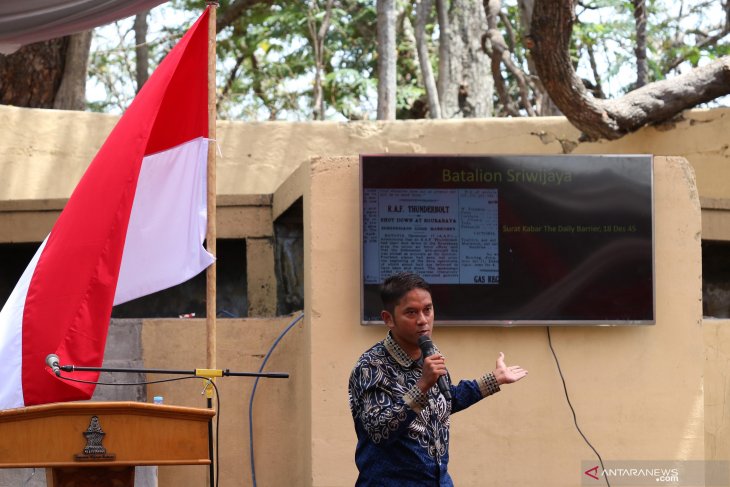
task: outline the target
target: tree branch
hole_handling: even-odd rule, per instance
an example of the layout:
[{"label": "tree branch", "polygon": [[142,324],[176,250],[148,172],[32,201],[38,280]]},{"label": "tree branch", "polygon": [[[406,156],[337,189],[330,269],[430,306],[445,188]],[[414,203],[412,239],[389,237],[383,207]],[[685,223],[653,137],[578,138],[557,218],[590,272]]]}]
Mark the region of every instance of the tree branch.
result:
[{"label": "tree branch", "polygon": [[641,88],[628,93],[618,100],[611,100],[607,107],[607,112],[619,125],[626,133],[637,130],[645,124],[662,122],[675,116],[684,110],[712,100],[730,93],[730,56],[725,56],[710,64],[696,68],[682,75],[648,84]]},{"label": "tree branch", "polygon": [[488,28],[487,36],[491,43],[491,52],[490,56],[492,60],[491,66],[496,88],[503,104],[508,112],[515,116],[519,116],[519,112],[511,108],[511,102],[504,86],[504,81],[501,75],[500,68],[500,63],[504,65],[516,79],[519,89],[522,106],[530,117],[536,115],[529,96],[528,80],[523,71],[512,62],[507,44],[497,26],[497,22],[501,8],[501,0],[483,0],[483,5],[487,19]]},{"label": "tree branch", "polygon": [[592,140],[604,139],[615,140],[647,124],[665,121],[677,115],[681,111],[730,93],[730,56],[726,56],[712,63],[671,79],[651,83],[620,98],[612,100],[598,100],[589,95],[573,68],[569,54],[569,44],[574,20],[573,0],[542,0],[536,3],[532,22],[530,43],[538,74],[551,98],[573,125],[583,132],[585,139]]},{"label": "tree branch", "polygon": [[433,6],[433,0],[421,0],[417,7],[415,34],[417,53],[424,85],[427,97],[430,118],[434,119],[438,119],[442,118],[438,92],[429,56],[428,43],[426,35],[425,28]]},{"label": "tree branch", "polygon": [[510,52],[517,57],[518,62],[522,63],[522,59],[516,51],[517,39],[509,18],[504,12],[500,10],[499,17],[506,30],[508,35],[507,38],[508,47]]},{"label": "tree branch", "polygon": [[636,88],[646,85],[649,80],[648,74],[647,53],[647,31],[646,27],[647,21],[647,13],[645,0],[633,0],[633,4],[636,32],[636,44],[635,49],[637,72],[637,79],[635,85]]},{"label": "tree branch", "polygon": [[269,120],[271,121],[276,120],[278,113],[275,105],[267,96],[265,91],[262,86],[261,79],[261,75],[259,72],[259,65],[258,60],[255,54],[251,53],[249,56],[252,68],[252,89],[254,93],[261,101],[265,107],[269,112]]},{"label": "tree branch", "polygon": [[147,19],[150,11],[146,10],[136,14],[134,22],[135,41],[136,87],[136,92],[138,93],[149,77],[149,46],[146,39],[148,30],[148,24]]},{"label": "tree branch", "polygon": [[314,120],[324,120],[325,112],[322,76],[324,61],[324,40],[330,25],[333,4],[333,0],[327,0],[325,8],[325,13],[318,29],[315,16],[312,11],[319,13],[319,4],[315,1],[309,8],[307,14],[307,23],[313,49],[315,64],[315,72],[313,104],[313,116]]},{"label": "tree branch", "polygon": [[225,84],[221,93],[221,98],[226,97],[230,91],[238,75],[238,71],[246,58],[246,54],[242,52],[236,59],[235,63],[228,76]]},{"label": "tree branch", "polygon": [[[708,37],[694,46],[695,48],[702,49],[714,45],[730,33],[730,24],[726,23],[722,30],[717,34]],[[676,69],[679,65],[687,60],[689,53],[680,55],[665,66],[664,71],[668,72]]]},{"label": "tree branch", "polygon": [[448,81],[448,74],[450,70],[451,57],[449,44],[450,26],[447,9],[447,0],[436,0],[436,8],[439,27],[439,55],[437,89],[442,114],[444,110],[444,103],[446,88]]},{"label": "tree branch", "polygon": [[592,44],[586,44],[585,47],[588,54],[589,62],[594,79],[595,83],[595,90],[594,90],[596,98],[605,98],[605,94],[603,93],[601,80],[600,75],[598,71],[598,67],[595,56],[595,52]]},{"label": "tree branch", "polygon": [[519,112],[508,92],[505,81],[501,73],[502,57],[502,53],[506,48],[506,46],[500,32],[498,31],[496,19],[500,8],[500,0],[484,0],[483,4],[486,14],[488,30],[482,39],[482,48],[488,55],[491,61],[490,65],[495,88],[504,111],[508,114],[516,117],[520,116]]},{"label": "tree branch", "polygon": [[272,5],[275,0],[234,0],[228,7],[228,8],[218,14],[216,20],[216,31],[218,32],[231,25],[242,15],[245,10],[259,4]]}]

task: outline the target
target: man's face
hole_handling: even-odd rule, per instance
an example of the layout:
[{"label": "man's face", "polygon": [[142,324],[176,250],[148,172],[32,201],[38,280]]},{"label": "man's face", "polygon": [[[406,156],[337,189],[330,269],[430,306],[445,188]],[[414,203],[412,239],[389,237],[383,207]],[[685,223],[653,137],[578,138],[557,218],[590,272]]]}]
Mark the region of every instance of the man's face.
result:
[{"label": "man's face", "polygon": [[387,311],[381,312],[381,317],[390,330],[395,341],[413,358],[420,356],[420,350],[418,346],[418,338],[423,335],[430,337],[433,329],[434,313],[432,299],[429,292],[420,288],[416,288],[404,295],[395,307],[393,315]]}]

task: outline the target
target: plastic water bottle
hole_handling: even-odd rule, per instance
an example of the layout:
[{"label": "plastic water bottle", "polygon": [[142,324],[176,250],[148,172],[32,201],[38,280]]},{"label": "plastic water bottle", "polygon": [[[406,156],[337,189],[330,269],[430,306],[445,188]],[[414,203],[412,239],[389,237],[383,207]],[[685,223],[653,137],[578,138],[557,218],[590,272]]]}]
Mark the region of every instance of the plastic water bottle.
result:
[{"label": "plastic water bottle", "polygon": [[163,396],[154,396],[153,401],[154,404],[163,404]]}]

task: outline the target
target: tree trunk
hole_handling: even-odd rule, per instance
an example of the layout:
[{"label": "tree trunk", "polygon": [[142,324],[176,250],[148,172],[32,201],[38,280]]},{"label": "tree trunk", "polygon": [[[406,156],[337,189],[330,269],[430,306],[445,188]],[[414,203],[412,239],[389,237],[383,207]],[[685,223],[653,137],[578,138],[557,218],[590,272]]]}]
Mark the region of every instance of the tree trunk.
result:
[{"label": "tree trunk", "polygon": [[137,88],[136,92],[138,93],[149,77],[149,48],[147,44],[148,20],[149,10],[136,14],[134,24],[135,37],[136,69],[136,84]]},{"label": "tree trunk", "polygon": [[264,106],[269,112],[269,120],[272,121],[276,120],[278,113],[278,109],[275,102],[268,97],[266,91],[262,88],[261,75],[256,71],[259,71],[258,61],[256,57],[256,53],[252,52],[249,59],[252,67],[252,90],[261,101]]},{"label": "tree trunk", "polygon": [[448,81],[448,74],[450,70],[450,51],[449,46],[450,30],[450,26],[448,17],[447,0],[436,0],[436,7],[439,26],[439,50],[438,73],[437,87],[442,118],[445,110],[444,99]]},{"label": "tree trunk", "polygon": [[78,110],[83,110],[86,105],[86,83],[88,75],[88,70],[89,54],[92,37],[92,31],[90,30],[71,35],[69,39],[68,46],[65,57],[65,64],[62,79],[54,100],[53,108],[57,109]]},{"label": "tree trunk", "polygon": [[447,80],[443,96],[443,110],[442,114],[444,118],[478,118],[491,116],[493,108],[493,83],[489,66],[489,59],[482,49],[481,40],[482,35],[487,29],[486,18],[482,5],[474,0],[454,0],[451,5],[449,20],[450,25],[448,46],[450,60]]},{"label": "tree trunk", "polygon": [[649,80],[648,76],[647,61],[646,32],[647,14],[645,0],[633,0],[635,24],[636,28],[636,44],[635,49],[637,73],[637,79],[634,88],[639,88],[647,84]]},{"label": "tree trunk", "polygon": [[417,14],[415,32],[416,42],[418,57],[422,75],[424,87],[426,91],[430,118],[435,119],[441,118],[441,112],[438,93],[434,76],[430,60],[425,28],[433,6],[433,0],[422,0],[417,8]]},{"label": "tree trunk", "polygon": [[436,0],[436,15],[438,16],[439,28],[439,76],[435,83],[439,94],[439,103],[441,106],[441,115],[443,118],[444,108],[444,94],[446,91],[446,84],[449,79],[449,72],[451,64],[451,60],[449,46],[449,38],[451,35],[451,27],[449,24],[449,13],[447,0]]},{"label": "tree trunk", "polygon": [[518,6],[521,29],[524,34],[523,38],[528,40],[526,47],[528,48],[527,62],[530,77],[535,87],[534,93],[536,110],[539,116],[558,116],[562,114],[550,97],[538,76],[536,67],[533,58],[529,53],[529,44],[531,27],[535,0],[518,0]]},{"label": "tree trunk", "polygon": [[677,77],[648,84],[616,100],[600,100],[592,98],[574,71],[569,52],[569,46],[574,16],[572,0],[542,0],[535,5],[532,24],[530,45],[539,76],[551,97],[572,124],[583,132],[583,139],[594,140],[605,138],[610,140],[617,139],[650,123],[656,123],[668,120],[686,109],[730,93],[730,56],[725,56],[712,63]]},{"label": "tree trunk", "polygon": [[69,36],[24,46],[11,55],[0,55],[0,103],[23,107],[81,110],[85,109],[85,89],[92,32],[86,31]]},{"label": "tree trunk", "polygon": [[63,77],[65,56],[69,41],[69,37],[65,37],[23,46],[17,51],[10,55],[0,55],[0,104],[37,108],[52,108],[56,93]]},{"label": "tree trunk", "polygon": [[377,0],[377,34],[378,76],[378,97],[377,120],[394,120],[396,111],[396,62],[397,58],[396,43],[396,15],[395,0]]},{"label": "tree trunk", "polygon": [[328,0],[325,9],[325,14],[318,28],[315,14],[320,10],[315,0],[313,7],[311,5],[308,11],[308,28],[313,48],[315,64],[315,76],[313,90],[313,120],[324,120],[325,112],[322,75],[324,66],[324,39],[329,28],[333,4],[333,0]]}]

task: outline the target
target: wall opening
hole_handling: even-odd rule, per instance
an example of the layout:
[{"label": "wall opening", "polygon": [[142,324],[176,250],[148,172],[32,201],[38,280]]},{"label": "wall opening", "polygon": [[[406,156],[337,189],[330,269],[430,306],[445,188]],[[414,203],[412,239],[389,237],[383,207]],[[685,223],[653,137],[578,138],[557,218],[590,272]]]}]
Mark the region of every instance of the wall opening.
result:
[{"label": "wall opening", "polygon": [[[204,271],[191,279],[171,288],[154,293],[114,307],[112,311],[112,318],[155,318],[189,316],[206,317],[206,272]],[[216,303],[217,315],[221,317],[246,317],[248,313],[246,266],[246,248],[244,239],[217,239]]]},{"label": "wall opening", "polygon": [[286,315],[296,311],[304,309],[304,249],[303,226],[303,200],[300,198],[285,211],[274,223],[275,249],[275,267],[277,286],[277,315]]},{"label": "wall opening", "polygon": [[0,304],[4,305],[28,264],[31,260],[41,244],[40,242],[33,242],[31,243],[4,243],[0,244]]},{"label": "wall opening", "polygon": [[722,241],[702,241],[702,279],[703,313],[704,317],[719,318],[730,318],[730,242]]},{"label": "wall opening", "polygon": [[[205,271],[193,278],[177,286],[116,306],[112,310],[112,318],[156,318],[195,314],[195,317],[206,317],[205,299],[206,291],[206,280]],[[222,317],[246,317],[248,313],[246,249],[245,239],[217,239],[217,316]],[[0,302],[3,306],[41,243],[12,243],[0,245]]]},{"label": "wall opening", "polygon": [[[274,222],[277,289],[277,314],[286,315],[304,308],[303,244],[303,206],[301,198]],[[196,317],[205,317],[205,271],[192,279],[175,287],[114,307],[112,318],[135,318],[174,317],[194,313]],[[219,317],[247,317],[248,311],[245,239],[218,239],[217,284],[217,312]],[[720,241],[702,241],[703,301],[703,315],[712,318],[730,318],[730,242]],[[0,302],[3,306],[41,243],[4,243],[0,244]]]}]

